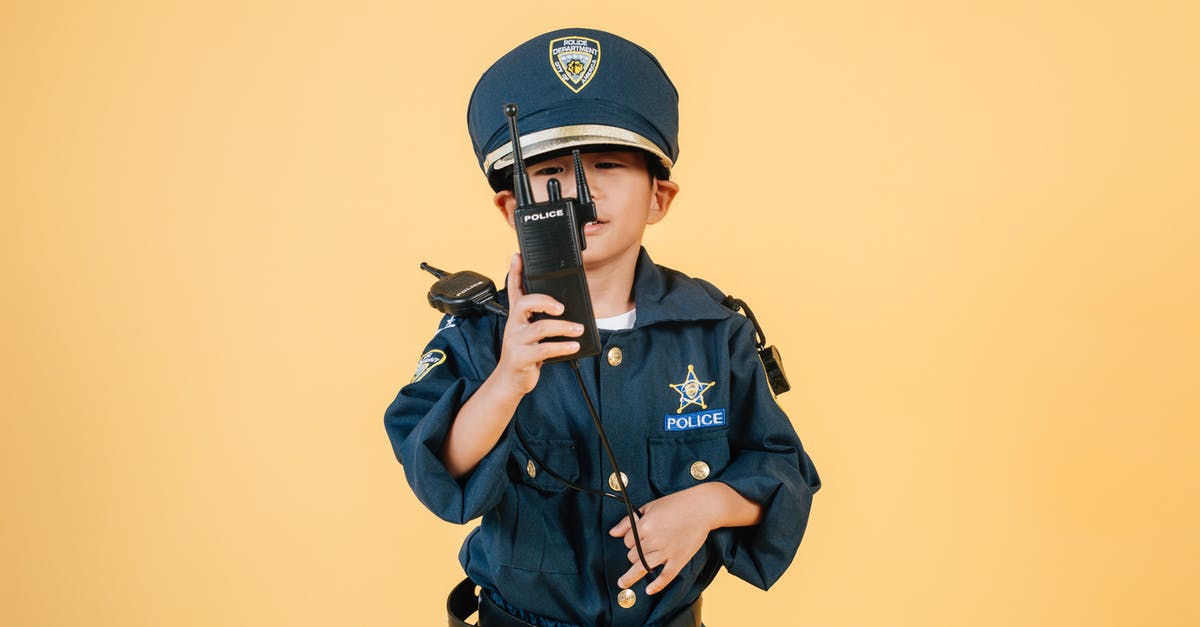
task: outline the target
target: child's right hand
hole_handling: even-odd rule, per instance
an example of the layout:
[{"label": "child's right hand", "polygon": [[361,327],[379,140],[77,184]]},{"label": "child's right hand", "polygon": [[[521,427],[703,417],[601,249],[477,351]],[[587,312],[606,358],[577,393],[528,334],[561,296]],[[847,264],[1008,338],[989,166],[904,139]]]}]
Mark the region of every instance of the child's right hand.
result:
[{"label": "child's right hand", "polygon": [[521,396],[533,390],[539,380],[541,363],[550,358],[570,354],[579,350],[579,343],[574,341],[539,342],[545,338],[559,336],[575,337],[582,336],[584,329],[582,325],[564,320],[543,319],[536,321],[529,320],[534,313],[539,312],[555,316],[563,314],[564,306],[550,296],[542,294],[525,294],[523,290],[523,264],[520,254],[514,254],[508,274],[507,283],[509,314],[504,333],[501,355],[496,369],[491,376],[498,377],[496,382],[512,393]]}]

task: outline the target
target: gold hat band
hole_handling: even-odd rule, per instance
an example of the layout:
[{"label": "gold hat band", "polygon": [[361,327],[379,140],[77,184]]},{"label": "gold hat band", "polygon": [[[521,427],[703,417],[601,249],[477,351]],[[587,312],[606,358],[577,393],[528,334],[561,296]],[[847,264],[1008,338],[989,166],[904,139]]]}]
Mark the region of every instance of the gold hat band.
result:
[{"label": "gold hat band", "polygon": [[[521,135],[521,145],[523,156],[528,158],[561,149],[587,145],[608,144],[642,149],[656,156],[666,168],[670,169],[673,165],[672,161],[652,142],[638,134],[623,128],[611,126],[586,124],[552,128]],[[484,161],[484,170],[489,173],[496,169],[508,167],[513,161],[511,140],[487,155]]]}]

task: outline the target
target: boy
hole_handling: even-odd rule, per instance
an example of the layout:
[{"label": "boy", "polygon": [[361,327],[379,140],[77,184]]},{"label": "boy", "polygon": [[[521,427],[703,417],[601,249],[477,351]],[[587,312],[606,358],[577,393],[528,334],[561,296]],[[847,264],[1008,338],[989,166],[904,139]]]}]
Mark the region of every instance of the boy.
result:
[{"label": "boy", "polygon": [[[668,177],[677,154],[677,93],[651,53],[613,34],[587,29],[566,29],[536,37],[503,56],[480,78],[469,105],[468,122],[480,164],[496,192],[494,204],[513,225],[512,150],[501,106],[510,101],[519,104],[522,148],[536,201],[545,201],[547,180],[558,178],[564,198],[575,196],[572,148],[579,148],[598,218],[585,227],[584,267],[603,349],[579,364],[624,476],[618,476],[603,453],[577,380],[566,364],[542,362],[578,350],[573,341],[540,342],[547,337],[579,337],[583,328],[566,320],[533,319],[534,313],[562,314],[562,305],[546,295],[523,293],[520,255],[512,256],[507,280],[508,317],[444,318],[413,378],[388,409],[384,423],[416,496],[441,518],[461,524],[482,515],[483,522],[465,541],[459,558],[469,577],[450,599],[450,606],[473,605],[473,584],[480,585],[480,626],[661,625],[699,627],[700,595],[721,567],[764,589],[777,580],[793,558],[805,528],[812,497],[821,481],[787,418],[775,402],[755,349],[753,324],[721,304],[722,295],[709,284],[654,264],[640,244],[645,227],[664,219],[680,186]],[[617,492],[622,482],[640,514],[637,523],[643,555],[657,574],[646,576],[623,503],[589,491]]]}]

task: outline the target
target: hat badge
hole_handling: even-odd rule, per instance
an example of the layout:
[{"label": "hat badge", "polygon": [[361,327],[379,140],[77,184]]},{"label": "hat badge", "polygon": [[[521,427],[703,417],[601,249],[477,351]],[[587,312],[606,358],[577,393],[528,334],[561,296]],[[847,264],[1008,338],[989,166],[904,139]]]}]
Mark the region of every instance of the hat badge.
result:
[{"label": "hat badge", "polygon": [[563,83],[575,93],[578,93],[588,85],[598,69],[601,54],[599,41],[591,38],[579,36],[568,36],[551,40],[549,46],[550,65]]}]

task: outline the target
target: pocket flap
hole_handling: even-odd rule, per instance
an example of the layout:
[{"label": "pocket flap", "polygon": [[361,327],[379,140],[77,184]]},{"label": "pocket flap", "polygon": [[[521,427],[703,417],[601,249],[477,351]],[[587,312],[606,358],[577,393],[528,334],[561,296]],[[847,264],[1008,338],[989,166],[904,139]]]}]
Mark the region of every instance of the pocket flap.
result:
[{"label": "pocket flap", "polygon": [[566,487],[562,480],[572,483],[578,482],[579,474],[579,463],[575,441],[568,439],[526,439],[524,443],[519,442],[513,448],[513,458],[517,466],[516,470],[524,483],[544,492],[551,493],[562,492]]},{"label": "pocket flap", "polygon": [[654,437],[650,439],[650,480],[654,487],[664,495],[679,491],[716,477],[725,469],[730,460],[729,445],[724,431],[692,435]]}]

